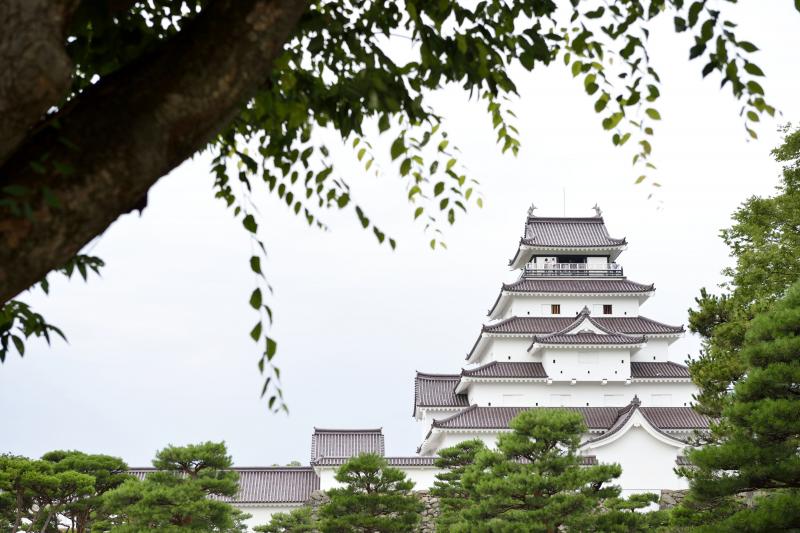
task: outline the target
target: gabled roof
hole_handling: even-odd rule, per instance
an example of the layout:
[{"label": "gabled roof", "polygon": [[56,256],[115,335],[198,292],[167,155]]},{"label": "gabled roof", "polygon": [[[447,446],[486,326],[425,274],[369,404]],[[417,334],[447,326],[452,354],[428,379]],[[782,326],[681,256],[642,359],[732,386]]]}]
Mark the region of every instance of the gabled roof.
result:
[{"label": "gabled roof", "polygon": [[469,404],[466,395],[455,393],[455,389],[460,379],[460,375],[456,374],[451,375],[447,374],[428,374],[417,372],[415,380],[415,393],[414,414],[415,416],[417,407],[467,407]]},{"label": "gabled roof", "polygon": [[642,336],[637,337],[623,334],[602,334],[594,332],[582,332],[573,334],[553,334],[541,336],[534,336],[531,347],[536,344],[559,345],[634,345],[645,343],[646,339]]},{"label": "gabled roof", "polygon": [[602,217],[543,217],[529,216],[526,225],[526,234],[522,242],[526,244],[537,246],[562,247],[600,247],[621,246],[626,244],[626,240],[610,237]]},{"label": "gabled roof", "polygon": [[536,293],[584,293],[591,294],[614,293],[647,293],[655,290],[654,284],[647,285],[624,279],[615,278],[599,279],[546,279],[524,278],[510,284],[503,284],[501,290],[511,292]]},{"label": "gabled roof", "polygon": [[[233,498],[219,497],[215,499],[237,504],[253,503],[274,504],[302,504],[308,500],[310,493],[320,488],[320,479],[311,467],[241,467],[232,469],[239,474],[239,491]],[[142,480],[150,473],[155,472],[156,468],[135,468],[128,472]]]},{"label": "gabled roof", "polygon": [[[528,334],[532,335],[554,333],[567,327],[575,321],[575,317],[511,317],[495,323],[483,326],[482,331],[489,333]],[[683,326],[670,326],[643,316],[636,317],[592,317],[593,321],[604,329],[617,333],[632,335],[639,334],[666,334],[681,333],[685,331]]]},{"label": "gabled roof", "polygon": [[688,430],[702,428],[707,428],[709,424],[709,418],[704,415],[697,413],[692,407],[640,407],[639,409],[647,420],[654,426],[663,430]]},{"label": "gabled roof", "polygon": [[504,362],[492,361],[492,362],[470,370],[462,370],[461,376],[467,377],[490,378],[548,378],[542,363],[534,362]]},{"label": "gabled roof", "polygon": [[[481,407],[474,405],[469,408],[450,417],[434,421],[431,427],[450,429],[508,429],[509,422],[522,411],[533,409],[555,409],[547,407]],[[582,413],[585,422],[590,430],[607,430],[618,417],[619,407],[565,407],[561,409]]]},{"label": "gabled roof", "polygon": [[639,412],[655,431],[673,440],[681,440],[669,433],[708,429],[709,425],[709,418],[696,412],[690,407],[642,407],[637,396],[628,405],[620,408],[616,407],[480,407],[474,405],[453,416],[433,422],[429,431],[419,450],[423,449],[426,442],[435,430],[508,430],[510,421],[522,411],[545,409],[561,409],[580,413],[590,431],[599,435],[583,444],[595,443],[604,440],[620,431],[635,413]]},{"label": "gabled roof", "polygon": [[383,456],[385,452],[384,437],[382,433],[382,428],[374,429],[328,429],[314,428],[311,446],[311,459],[312,463],[323,457],[343,457],[348,458],[364,453],[374,453]]},{"label": "gabled roof", "polygon": [[[569,329],[578,322],[582,315],[574,317],[511,317],[482,327],[481,334],[472,347],[466,357],[468,361],[473,355],[484,333],[489,334],[531,336],[552,334]],[[643,316],[636,317],[591,317],[591,322],[599,329],[612,333],[637,336],[646,335],[678,335],[685,331],[683,326],[670,326]]]},{"label": "gabled roof", "polygon": [[628,242],[624,239],[610,237],[602,217],[544,217],[528,216],[525,227],[525,234],[520,240],[517,252],[513,258],[509,261],[509,265],[517,267],[521,266],[518,260],[523,258],[525,263],[530,257],[521,258],[521,253],[532,248],[559,249],[616,249],[615,258]]},{"label": "gabled roof", "polygon": [[502,302],[509,298],[508,294],[546,295],[551,294],[616,294],[648,296],[656,290],[653,284],[647,285],[620,278],[576,279],[571,278],[557,279],[524,278],[510,284],[503,284],[501,290],[487,315],[491,316]]},{"label": "gabled roof", "polygon": [[690,378],[689,367],[672,362],[631,362],[631,377],[643,379],[672,378]]}]

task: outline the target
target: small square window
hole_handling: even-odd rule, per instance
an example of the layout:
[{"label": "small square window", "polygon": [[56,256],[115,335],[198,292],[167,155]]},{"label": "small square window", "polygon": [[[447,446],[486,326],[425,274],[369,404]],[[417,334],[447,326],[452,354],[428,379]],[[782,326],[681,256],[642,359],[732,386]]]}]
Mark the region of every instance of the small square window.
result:
[{"label": "small square window", "polygon": [[603,314],[606,315],[611,315],[613,312],[613,306],[610,304],[604,304],[603,307]]},{"label": "small square window", "polygon": [[551,314],[556,315],[557,315],[561,314],[561,311],[560,304],[552,304],[551,307]]}]

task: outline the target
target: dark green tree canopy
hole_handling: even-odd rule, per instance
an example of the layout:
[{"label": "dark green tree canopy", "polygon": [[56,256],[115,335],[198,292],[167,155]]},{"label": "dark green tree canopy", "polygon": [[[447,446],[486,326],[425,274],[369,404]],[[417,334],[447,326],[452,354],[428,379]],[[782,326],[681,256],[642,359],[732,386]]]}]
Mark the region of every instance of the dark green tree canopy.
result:
[{"label": "dark green tree canopy", "polygon": [[784,164],[781,180],[775,195],[767,198],[751,197],[733,214],[734,225],[722,231],[721,235],[735,261],[735,265],[723,271],[726,281],[720,294],[713,294],[703,289],[697,301],[697,308],[689,310],[689,325],[691,330],[703,336],[703,353],[689,365],[693,379],[701,388],[698,407],[703,413],[720,416],[729,388],[745,374],[748,363],[743,356],[742,347],[748,330],[754,317],[770,308],[773,303],[784,296],[787,290],[800,276],[800,171],[800,130],[791,131],[787,126],[785,142],[773,152],[774,159]]},{"label": "dark green tree canopy", "polygon": [[[800,396],[797,391],[800,380],[800,281],[768,310],[757,315],[749,326],[738,355],[747,369],[745,376],[738,382],[723,408],[721,421],[714,428],[716,442],[689,452],[688,457],[693,466],[682,470],[691,481],[690,506],[709,509],[702,517],[716,515],[714,524],[704,524],[703,531],[784,531],[800,529],[800,417]],[[726,498],[758,490],[754,506],[737,509],[728,516],[719,509],[732,509]]]},{"label": "dark green tree canopy", "polygon": [[151,473],[142,481],[135,479],[127,481],[104,496],[104,508],[109,517],[105,528],[115,533],[131,533],[149,530],[168,532],[197,531],[204,532],[236,533],[245,531],[244,519],[245,515],[219,498],[234,496],[238,489],[238,474],[231,470],[232,462],[223,443],[206,442],[201,444],[180,447],[171,445],[158,452],[152,464],[157,470]]},{"label": "dark green tree canopy", "polygon": [[[648,57],[649,28],[658,18],[671,17],[675,31],[689,36],[689,55],[706,76],[713,73],[740,103],[748,134],[763,115],[774,113],[758,80],[764,74],[751,58],[757,47],[740,34],[726,13],[735,0],[712,4],[704,0],[619,0],[604,2],[574,0],[560,9],[553,0],[482,0],[478,2],[398,0],[157,0],[146,2],[118,0],[9,0],[0,4],[0,35],[15,35],[0,42],[0,66],[10,75],[0,89],[0,273],[1,360],[12,346],[22,354],[25,338],[59,332],[16,296],[37,283],[46,291],[49,271],[86,274],[103,263],[79,252],[122,214],[145,207],[148,190],[156,181],[192,155],[205,150],[213,156],[214,194],[228,205],[257,244],[250,268],[262,278],[248,301],[260,316],[250,335],[264,347],[258,368],[267,373],[264,389],[273,407],[282,404],[272,361],[277,345],[265,332],[271,316],[256,217],[249,200],[260,182],[312,225],[325,225],[319,215],[327,208],[350,209],[381,243],[396,245],[357,204],[345,178],[338,173],[318,133],[328,129],[353,148],[367,170],[389,158],[405,184],[412,214],[429,231],[431,247],[442,245],[441,229],[481,200],[475,181],[459,165],[441,118],[428,101],[432,92],[454,83],[485,106],[502,151],[517,152],[519,145],[507,98],[517,93],[510,72],[563,63],[585,89],[614,145],[631,147],[640,183],[654,167],[651,161],[661,79]],[[389,157],[379,157],[366,137],[373,125],[392,139]]]},{"label": "dark green tree canopy", "polygon": [[40,531],[68,531],[72,533],[83,533],[91,530],[94,523],[105,518],[101,509],[103,494],[119,485],[131,477],[127,473],[127,465],[119,458],[103,455],[91,455],[76,451],[54,451],[45,454],[41,460],[32,460],[23,457],[0,456],[0,531],[13,533],[21,529]]},{"label": "dark green tree canopy", "polygon": [[330,501],[320,509],[319,529],[324,533],[389,533],[412,532],[419,519],[423,504],[410,492],[414,485],[401,470],[389,466],[384,458],[376,454],[362,454],[349,460],[337,470],[335,478],[344,487],[328,490]]},{"label": "dark green tree canopy", "polygon": [[444,457],[453,462],[455,475],[448,481],[441,477],[436,489],[443,494],[457,491],[463,495],[464,501],[447,509],[450,516],[444,515],[443,530],[457,532],[539,532],[554,533],[563,529],[579,531],[644,531],[647,518],[634,510],[647,506],[657,498],[650,494],[638,495],[627,500],[620,499],[620,489],[612,483],[622,473],[618,464],[582,466],[577,451],[586,427],[580,414],[562,409],[523,411],[510,422],[511,432],[499,436],[496,450],[481,449],[474,453],[474,464],[465,467],[460,477],[461,459],[469,457],[478,446],[455,447],[443,452]]}]

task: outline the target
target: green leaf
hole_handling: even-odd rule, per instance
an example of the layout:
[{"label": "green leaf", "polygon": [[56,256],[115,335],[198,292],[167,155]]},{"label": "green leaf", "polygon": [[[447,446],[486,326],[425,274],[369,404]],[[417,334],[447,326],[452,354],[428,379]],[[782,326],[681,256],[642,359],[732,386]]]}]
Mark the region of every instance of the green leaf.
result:
[{"label": "green leaf", "polygon": [[273,339],[268,337],[266,340],[266,352],[267,358],[271,361],[274,357],[276,353],[277,349],[277,342]]},{"label": "green leaf", "polygon": [[257,230],[257,224],[253,216],[248,214],[244,218],[242,222],[244,227],[251,233],[255,234]]},{"label": "green leaf", "polygon": [[744,69],[746,72],[754,76],[764,76],[764,73],[761,68],[754,64],[749,62],[745,62]]},{"label": "green leaf", "polygon": [[645,175],[641,175],[635,180],[635,184],[639,184],[645,180],[646,178],[646,176]]},{"label": "green leaf", "polygon": [[401,155],[406,152],[406,149],[403,136],[400,136],[392,143],[390,151],[392,160],[397,159]]},{"label": "green leaf", "polygon": [[660,114],[656,109],[652,108],[647,108],[645,111],[648,117],[654,120],[661,120],[661,118]]},{"label": "green leaf", "polygon": [[256,256],[252,256],[250,259],[250,266],[252,271],[257,274],[262,274],[260,261],[260,257]]},{"label": "green leaf", "polygon": [[251,338],[255,341],[258,342],[261,336],[263,330],[263,326],[261,321],[259,321],[253,328],[250,333]]},{"label": "green leaf", "polygon": [[261,289],[257,287],[252,293],[249,302],[252,308],[257,310],[261,308],[262,302],[263,301]]}]

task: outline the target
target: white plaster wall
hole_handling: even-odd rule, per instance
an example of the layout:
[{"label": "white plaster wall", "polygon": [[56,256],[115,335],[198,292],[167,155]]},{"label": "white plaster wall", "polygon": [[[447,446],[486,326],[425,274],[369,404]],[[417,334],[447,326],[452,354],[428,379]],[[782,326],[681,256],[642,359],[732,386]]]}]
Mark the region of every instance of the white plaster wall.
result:
[{"label": "white plaster wall", "polygon": [[630,359],[631,349],[560,349],[542,348],[541,353],[542,362],[548,376],[554,380],[600,380],[604,379],[613,380],[624,380],[630,377]]},{"label": "white plaster wall", "polygon": [[494,448],[496,444],[497,433],[472,433],[467,432],[463,433],[440,433],[437,437],[437,444],[435,448],[427,453],[427,455],[434,455],[441,449],[451,447],[459,443],[467,440],[478,439],[482,440],[487,446],[487,447]]},{"label": "white plaster wall", "polygon": [[421,412],[421,416],[419,416],[419,426],[422,439],[426,436],[434,420],[440,420],[452,416],[465,408],[453,409],[443,409],[445,410],[418,408],[418,412]]},{"label": "white plaster wall", "polygon": [[269,505],[242,505],[240,506],[234,506],[240,510],[253,516],[245,521],[248,531],[252,531],[255,526],[264,525],[269,523],[273,514],[280,513],[288,513],[300,506],[296,505],[291,506],[287,505],[282,506],[278,505],[273,506]]},{"label": "white plaster wall", "polygon": [[443,470],[436,468],[429,468],[411,467],[405,468],[399,467],[415,485],[413,490],[417,491],[428,490],[432,487],[438,473],[439,473]]},{"label": "white plaster wall", "polygon": [[607,445],[592,449],[588,449],[585,453],[595,455],[600,463],[619,463],[622,468],[622,475],[617,482],[626,493],[645,492],[653,492],[658,493],[662,489],[678,490],[688,488],[686,480],[677,476],[674,472],[676,457],[682,453],[682,449],[669,445],[658,440],[641,427],[633,427],[617,440]]},{"label": "white plaster wall", "polygon": [[669,361],[669,347],[674,338],[667,339],[663,338],[650,338],[642,349],[637,351],[632,354],[631,361],[641,362],[664,361]]},{"label": "white plaster wall", "polygon": [[488,344],[486,355],[480,360],[480,364],[485,364],[492,361],[519,362],[527,362],[536,361],[527,352],[528,347],[531,346],[533,335],[524,337],[487,337]]},{"label": "white plaster wall", "polygon": [[[532,342],[533,335],[521,337],[486,337],[486,355],[475,364],[484,364],[491,361],[534,362],[542,362],[546,359],[541,350],[530,356],[527,351]],[[648,338],[643,348],[634,351],[630,355],[630,360],[639,362],[654,361],[669,361],[669,347],[675,338]],[[587,321],[585,329],[592,329]]]},{"label": "white plaster wall", "polygon": [[691,383],[632,382],[629,386],[619,382],[602,385],[598,382],[579,382],[574,385],[562,382],[555,382],[549,385],[545,383],[505,382],[482,382],[471,382],[468,393],[470,403],[482,406],[545,407],[557,407],[562,406],[577,407],[589,405],[593,407],[612,406],[621,407],[629,404],[634,395],[638,396],[644,406],[688,406],[698,389]]},{"label": "white plaster wall", "polygon": [[[639,296],[532,296],[514,295],[505,316],[549,316],[572,317],[580,313],[584,306],[589,306],[592,316],[599,317],[605,316],[634,317],[639,315]],[[612,315],[603,315],[601,309],[595,309],[595,305],[601,306],[605,304],[612,304]],[[550,304],[559,304],[562,312],[558,315],[551,315]]]}]

